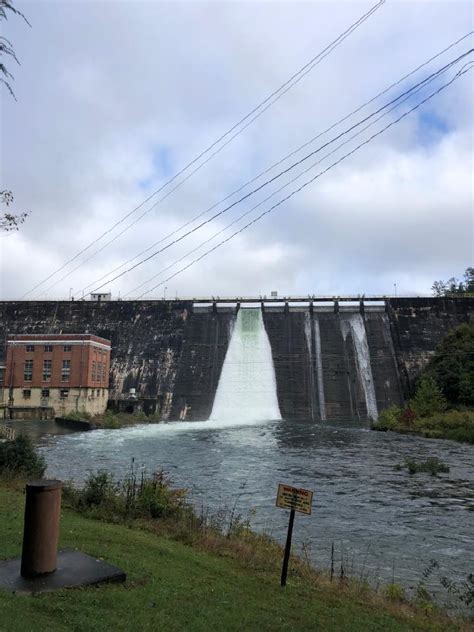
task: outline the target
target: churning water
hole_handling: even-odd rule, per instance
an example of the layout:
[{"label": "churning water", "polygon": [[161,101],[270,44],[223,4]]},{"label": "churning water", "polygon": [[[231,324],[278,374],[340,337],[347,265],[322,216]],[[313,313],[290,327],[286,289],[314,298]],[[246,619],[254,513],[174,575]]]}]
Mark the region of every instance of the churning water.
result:
[{"label": "churning water", "polygon": [[[285,540],[288,512],[274,507],[277,484],[282,482],[315,490],[312,516],[297,515],[294,535],[295,545],[306,543],[313,561],[318,566],[328,568],[332,541],[335,545],[337,565],[342,556],[355,575],[367,573],[373,582],[379,577],[386,581],[394,579],[408,587],[416,585],[432,559],[440,563],[440,572],[429,579],[436,585],[441,573],[453,579],[464,579],[472,570],[472,535],[474,531],[474,456],[472,446],[445,441],[371,431],[361,425],[276,420],[239,426],[227,421],[174,423],[139,426],[118,430],[103,430],[44,438],[41,448],[48,461],[48,476],[83,481],[91,470],[106,469],[119,479],[129,471],[132,459],[149,472],[162,468],[169,472],[176,485],[189,488],[191,499],[197,507],[203,505],[215,510],[235,505],[243,515],[252,512],[251,525],[258,530],[267,530],[280,541]],[[393,468],[408,458],[423,460],[437,456],[449,465],[450,473],[434,477],[427,474],[409,475],[405,468],[400,471]]]},{"label": "churning water", "polygon": [[270,419],[281,420],[277,397],[275,373],[270,345],[264,325],[260,308],[241,308],[237,316],[221,373],[210,419],[235,423],[239,420],[243,423],[264,421]]}]

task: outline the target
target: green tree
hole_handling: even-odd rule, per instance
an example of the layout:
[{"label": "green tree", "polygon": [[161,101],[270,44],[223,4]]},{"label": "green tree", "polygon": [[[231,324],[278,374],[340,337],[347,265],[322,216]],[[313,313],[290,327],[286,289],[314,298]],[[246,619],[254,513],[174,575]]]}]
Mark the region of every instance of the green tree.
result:
[{"label": "green tree", "polygon": [[474,321],[461,325],[450,332],[437,347],[433,357],[425,371],[425,375],[433,378],[439,386],[448,401],[452,405],[459,405],[474,406]]},{"label": "green tree", "polygon": [[467,267],[462,278],[465,280],[460,280],[454,277],[451,278],[447,281],[439,280],[434,282],[431,289],[434,296],[439,297],[455,294],[474,293],[474,267]]},{"label": "green tree", "polygon": [[423,377],[420,381],[416,390],[415,395],[410,401],[410,407],[416,415],[418,417],[427,417],[435,413],[445,410],[447,406],[447,401],[438,385],[433,377]]},{"label": "green tree", "polygon": [[[6,59],[14,60],[19,66],[19,61],[14,51],[12,44],[7,38],[0,36],[0,81],[7,89],[12,97],[16,100],[14,92],[11,86],[11,81],[13,81],[13,76],[6,66]],[[0,213],[0,231],[5,232],[17,231],[20,224],[24,222],[28,214],[24,212],[19,214],[15,214],[8,211]],[[7,20],[9,13],[19,16],[30,26],[31,26],[23,13],[14,7],[13,0],[0,0],[0,20]],[[13,193],[9,190],[0,190],[0,203],[8,207],[13,201]]]}]

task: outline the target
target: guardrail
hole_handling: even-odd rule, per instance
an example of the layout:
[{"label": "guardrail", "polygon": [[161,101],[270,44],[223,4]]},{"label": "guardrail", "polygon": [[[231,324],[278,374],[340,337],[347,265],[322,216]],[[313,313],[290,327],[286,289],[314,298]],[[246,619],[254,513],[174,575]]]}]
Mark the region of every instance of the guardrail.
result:
[{"label": "guardrail", "polygon": [[14,440],[16,437],[16,433],[14,429],[8,426],[4,425],[0,425],[0,437],[2,437],[8,440]]}]

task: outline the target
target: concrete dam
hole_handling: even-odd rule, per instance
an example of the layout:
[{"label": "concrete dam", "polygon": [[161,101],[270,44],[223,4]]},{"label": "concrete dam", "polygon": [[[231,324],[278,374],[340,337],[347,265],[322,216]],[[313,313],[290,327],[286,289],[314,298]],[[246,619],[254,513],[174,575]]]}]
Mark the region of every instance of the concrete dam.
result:
[{"label": "concrete dam", "polygon": [[89,333],[112,340],[109,399],[114,400],[126,399],[132,388],[143,401],[145,411],[159,410],[164,420],[205,420],[225,416],[323,421],[376,419],[379,411],[393,404],[400,404],[411,394],[418,374],[448,331],[471,318],[474,305],[473,298],[387,298],[371,301],[314,299],[268,301],[256,298],[252,304],[240,300],[198,302],[193,300],[129,301],[6,301],[0,303],[0,329],[3,339],[13,334]]}]

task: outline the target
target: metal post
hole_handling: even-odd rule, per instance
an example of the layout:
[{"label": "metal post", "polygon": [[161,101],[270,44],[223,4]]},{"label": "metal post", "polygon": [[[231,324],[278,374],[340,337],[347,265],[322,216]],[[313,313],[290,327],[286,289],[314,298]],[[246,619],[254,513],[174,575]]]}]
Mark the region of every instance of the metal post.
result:
[{"label": "metal post", "polygon": [[21,575],[26,578],[51,573],[56,571],[61,499],[62,482],[57,480],[44,480],[33,481],[26,484],[26,496],[23,543],[21,566]]},{"label": "metal post", "polygon": [[286,542],[283,563],[281,578],[281,587],[286,586],[286,582],[288,569],[289,560],[291,548],[292,534],[295,514],[295,510],[293,508],[290,512],[289,522]]}]

